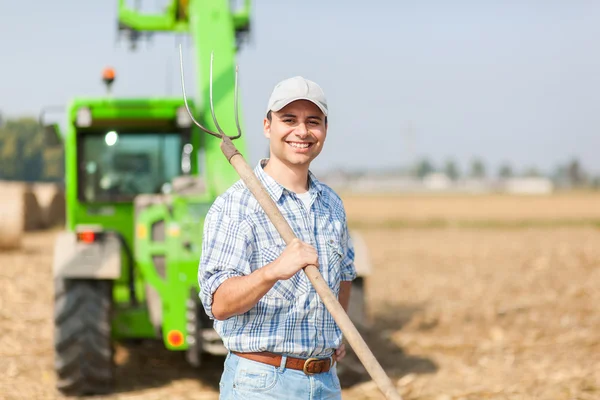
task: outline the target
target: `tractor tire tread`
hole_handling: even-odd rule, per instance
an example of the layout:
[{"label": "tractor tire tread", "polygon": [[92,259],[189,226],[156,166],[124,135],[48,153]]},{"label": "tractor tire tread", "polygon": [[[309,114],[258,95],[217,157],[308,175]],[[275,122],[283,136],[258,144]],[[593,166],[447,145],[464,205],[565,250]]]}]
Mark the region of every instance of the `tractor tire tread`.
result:
[{"label": "tractor tire tread", "polygon": [[55,369],[57,376],[57,387],[64,395],[88,395],[105,394],[111,392],[115,380],[114,365],[114,349],[111,339],[111,314],[112,282],[97,280],[69,280],[57,279],[55,287]]}]

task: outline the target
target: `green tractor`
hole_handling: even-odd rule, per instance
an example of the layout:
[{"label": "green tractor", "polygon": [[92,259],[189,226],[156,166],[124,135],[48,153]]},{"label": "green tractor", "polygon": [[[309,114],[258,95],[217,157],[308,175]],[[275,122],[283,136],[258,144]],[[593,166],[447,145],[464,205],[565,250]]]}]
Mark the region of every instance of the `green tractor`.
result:
[{"label": "green tractor", "polygon": [[[140,339],[160,340],[168,350],[184,352],[191,365],[199,366],[203,353],[224,354],[225,350],[199,300],[197,274],[200,257],[204,218],[214,199],[240,178],[219,149],[220,141],[200,131],[192,122],[182,98],[162,98],[120,99],[107,96],[102,98],[75,98],[67,107],[64,134],[57,133],[57,125],[47,127],[48,138],[64,147],[67,216],[66,229],[58,234],[55,245],[53,266],[55,289],[55,365],[58,389],[65,394],[78,395],[107,393],[113,389],[115,380],[114,344],[121,340]],[[135,40],[144,31],[172,31],[190,34],[193,40],[197,69],[196,80],[199,102],[189,101],[189,107],[194,116],[209,129],[215,129],[209,105],[209,76],[210,54],[214,51],[214,109],[222,129],[233,133],[236,129],[234,116],[235,58],[243,34],[249,31],[249,0],[240,11],[232,11],[227,0],[196,1],[172,0],[162,15],[144,15],[126,6],[124,0],[119,0],[119,27]],[[362,310],[362,278],[356,281],[357,287],[353,299],[354,308]],[[235,142],[238,150],[245,155],[246,147],[243,136]],[[110,87],[114,75],[109,69],[103,78]]]}]

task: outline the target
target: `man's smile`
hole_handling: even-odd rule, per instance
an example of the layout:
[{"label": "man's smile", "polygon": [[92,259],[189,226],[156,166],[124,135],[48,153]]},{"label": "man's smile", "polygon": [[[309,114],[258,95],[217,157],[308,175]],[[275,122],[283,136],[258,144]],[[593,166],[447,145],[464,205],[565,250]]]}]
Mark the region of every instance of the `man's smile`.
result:
[{"label": "man's smile", "polygon": [[292,147],[299,149],[305,149],[310,147],[315,143],[311,142],[307,142],[291,141],[286,141],[286,143]]}]

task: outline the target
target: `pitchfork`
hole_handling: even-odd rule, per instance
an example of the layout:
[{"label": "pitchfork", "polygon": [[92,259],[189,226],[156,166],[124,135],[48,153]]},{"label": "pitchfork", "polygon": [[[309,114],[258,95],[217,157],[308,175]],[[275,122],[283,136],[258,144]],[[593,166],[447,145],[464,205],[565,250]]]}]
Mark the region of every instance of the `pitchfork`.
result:
[{"label": "pitchfork", "polygon": [[[188,105],[185,89],[182,52],[179,45],[180,57],[181,79],[184,100],[186,108],[193,122],[203,131],[222,140],[220,147],[226,158],[235,169],[250,191],[256,199],[286,243],[289,244],[296,236],[276,205],[232,141],[240,137],[242,133],[239,123],[238,112],[238,66],[236,66],[234,99],[235,120],[238,133],[236,136],[227,136],[218,123],[214,110],[212,91],[213,83],[212,75],[214,53],[211,54],[209,96],[211,114],[218,133],[208,129],[194,119]],[[312,284],[328,310],[338,325],[366,369],[387,399],[401,399],[394,386],[378,362],[328,285],[324,280],[317,267],[310,264],[303,269]]]}]

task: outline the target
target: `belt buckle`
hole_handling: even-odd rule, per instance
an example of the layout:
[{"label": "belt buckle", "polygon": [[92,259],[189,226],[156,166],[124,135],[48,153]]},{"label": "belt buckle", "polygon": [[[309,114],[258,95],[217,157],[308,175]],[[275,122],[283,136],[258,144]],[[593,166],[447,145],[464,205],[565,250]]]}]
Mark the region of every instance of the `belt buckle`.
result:
[{"label": "belt buckle", "polygon": [[310,362],[316,361],[320,361],[320,359],[319,358],[311,357],[313,358],[308,358],[305,362],[303,368],[303,372],[307,375],[313,375],[317,373],[315,372],[309,372],[307,369],[308,366]]}]

